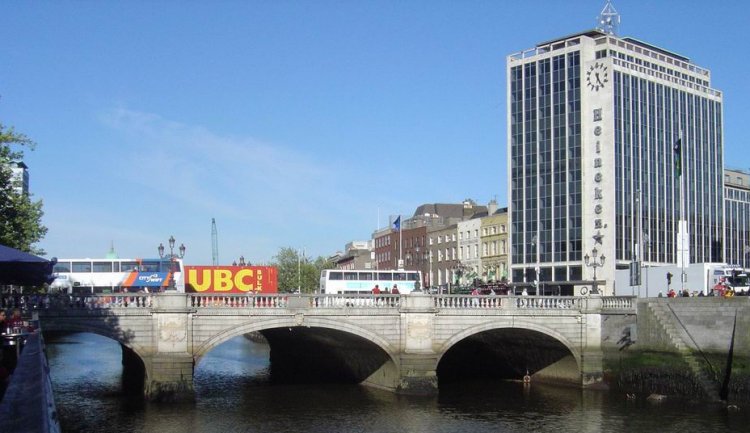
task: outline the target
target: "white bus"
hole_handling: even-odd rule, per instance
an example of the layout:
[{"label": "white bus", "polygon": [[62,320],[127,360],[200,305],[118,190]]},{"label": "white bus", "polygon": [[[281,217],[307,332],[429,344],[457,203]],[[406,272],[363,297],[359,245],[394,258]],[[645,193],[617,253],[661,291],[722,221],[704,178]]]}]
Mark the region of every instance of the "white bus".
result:
[{"label": "white bus", "polygon": [[53,268],[54,281],[50,285],[51,289],[70,294],[78,294],[146,291],[151,292],[157,292],[166,289],[173,278],[176,289],[180,292],[184,292],[183,263],[181,259],[176,258],[172,260],[168,258],[160,259],[87,259],[58,259]]},{"label": "white bus", "polygon": [[321,271],[320,284],[320,294],[362,294],[371,293],[374,286],[378,285],[381,293],[390,293],[395,284],[401,294],[410,293],[415,290],[422,288],[422,276],[420,271],[392,270],[347,270],[330,269]]},{"label": "white bus", "polygon": [[722,281],[727,285],[732,288],[735,293],[747,294],[750,287],[748,275],[740,265],[733,265],[722,266],[714,269],[710,281],[711,289]]}]

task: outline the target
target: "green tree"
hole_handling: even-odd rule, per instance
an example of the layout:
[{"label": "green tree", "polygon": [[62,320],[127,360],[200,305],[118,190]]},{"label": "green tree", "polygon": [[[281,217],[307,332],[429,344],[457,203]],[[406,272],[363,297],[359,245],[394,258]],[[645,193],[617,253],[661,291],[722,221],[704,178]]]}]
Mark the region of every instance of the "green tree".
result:
[{"label": "green tree", "polygon": [[34,247],[35,243],[39,242],[47,232],[47,228],[42,225],[41,220],[43,215],[42,200],[32,201],[31,196],[18,191],[12,177],[11,164],[22,161],[24,153],[20,150],[14,150],[12,146],[23,147],[33,150],[36,144],[24,134],[16,133],[12,127],[7,128],[0,123],[0,244],[39,255],[43,255],[44,251]]},{"label": "green tree", "polygon": [[332,264],[325,259],[321,257],[311,260],[302,254],[296,249],[289,247],[282,247],[274,258],[275,262],[271,264],[277,267],[278,275],[279,292],[296,292],[300,286],[302,293],[312,293],[318,290],[320,270],[332,268]]}]

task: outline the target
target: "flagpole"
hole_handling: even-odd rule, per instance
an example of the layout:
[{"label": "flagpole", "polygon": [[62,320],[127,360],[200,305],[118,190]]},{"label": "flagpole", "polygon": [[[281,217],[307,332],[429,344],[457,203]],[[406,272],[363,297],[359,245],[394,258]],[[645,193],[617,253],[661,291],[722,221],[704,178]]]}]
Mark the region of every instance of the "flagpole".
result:
[{"label": "flagpole", "polygon": [[683,136],[683,132],[681,128],[678,139],[680,143],[679,149],[680,175],[680,224],[681,248],[680,252],[681,256],[681,290],[684,291],[685,277],[685,259],[686,239],[687,223],[685,220],[685,202],[684,179],[685,177],[683,167],[683,150],[684,144],[682,140]]},{"label": "flagpole", "polygon": [[403,249],[402,234],[402,226],[403,221],[401,221],[400,216],[399,214],[399,264],[403,265],[402,253]]}]

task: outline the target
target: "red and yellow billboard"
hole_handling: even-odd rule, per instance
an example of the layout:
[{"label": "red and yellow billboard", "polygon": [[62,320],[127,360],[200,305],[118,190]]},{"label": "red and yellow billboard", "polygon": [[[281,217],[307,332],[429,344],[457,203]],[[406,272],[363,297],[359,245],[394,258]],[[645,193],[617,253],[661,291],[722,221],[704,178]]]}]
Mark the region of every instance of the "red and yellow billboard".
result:
[{"label": "red and yellow billboard", "polygon": [[189,293],[277,293],[278,289],[277,280],[277,268],[269,266],[189,266],[185,265],[185,291]]}]

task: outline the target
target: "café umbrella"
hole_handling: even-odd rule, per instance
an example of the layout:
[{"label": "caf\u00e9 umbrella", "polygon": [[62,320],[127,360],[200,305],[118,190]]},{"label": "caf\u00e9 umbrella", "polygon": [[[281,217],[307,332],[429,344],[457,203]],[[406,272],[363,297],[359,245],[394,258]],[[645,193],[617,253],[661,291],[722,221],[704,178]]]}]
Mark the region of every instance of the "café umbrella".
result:
[{"label": "caf\u00e9 umbrella", "polygon": [[0,244],[0,285],[21,285],[36,286],[53,281],[52,272],[56,259],[49,260]]}]

